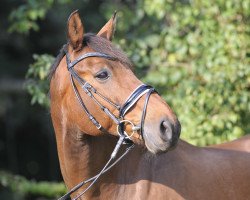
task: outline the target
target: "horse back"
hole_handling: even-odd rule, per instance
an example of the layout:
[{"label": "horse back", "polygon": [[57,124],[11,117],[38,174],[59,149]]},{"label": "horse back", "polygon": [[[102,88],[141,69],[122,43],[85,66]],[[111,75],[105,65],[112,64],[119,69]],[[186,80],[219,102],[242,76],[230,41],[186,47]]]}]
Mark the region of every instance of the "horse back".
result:
[{"label": "horse back", "polygon": [[227,142],[220,144],[214,145],[208,146],[212,148],[233,150],[246,152],[250,153],[250,134],[246,135],[238,139],[228,142]]}]

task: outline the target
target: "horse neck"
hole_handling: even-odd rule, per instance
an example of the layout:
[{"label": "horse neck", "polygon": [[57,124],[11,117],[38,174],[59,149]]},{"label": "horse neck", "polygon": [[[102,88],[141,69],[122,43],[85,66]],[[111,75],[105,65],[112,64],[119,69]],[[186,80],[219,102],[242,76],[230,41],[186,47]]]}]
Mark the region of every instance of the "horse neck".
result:
[{"label": "horse neck", "polygon": [[[66,186],[70,189],[79,183],[98,174],[105,164],[109,159],[117,140],[118,139],[107,135],[94,137],[82,133],[78,130],[72,127],[68,126],[57,128],[54,123],[56,132],[58,151],[61,169]],[[189,145],[180,141],[180,146],[178,145],[176,149],[160,156],[154,156],[147,152],[147,150],[140,147],[136,147],[116,166],[106,174],[102,175],[102,183],[109,185],[112,184],[112,188],[108,188],[113,193],[119,191],[119,187],[128,187],[125,185],[137,183],[140,180],[150,180],[156,170],[157,172],[156,166],[163,165],[167,161],[171,163],[184,151],[189,148]],[[93,186],[90,191],[85,195],[86,199],[91,199],[94,194],[93,192],[98,190],[100,187],[99,182]]]},{"label": "horse neck", "polygon": [[75,128],[65,126],[60,128],[61,129],[56,129],[56,133],[57,143],[60,165],[64,180],[68,188],[70,189],[80,182],[96,175],[103,167],[110,157],[112,150],[115,145],[116,139],[107,135],[101,136],[96,137],[90,136],[81,132]]}]

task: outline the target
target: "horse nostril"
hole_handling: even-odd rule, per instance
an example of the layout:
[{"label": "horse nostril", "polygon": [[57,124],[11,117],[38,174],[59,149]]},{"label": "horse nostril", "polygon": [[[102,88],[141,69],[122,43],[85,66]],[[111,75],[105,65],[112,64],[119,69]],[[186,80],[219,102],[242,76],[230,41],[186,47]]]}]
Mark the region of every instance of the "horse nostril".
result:
[{"label": "horse nostril", "polygon": [[163,140],[168,141],[172,139],[172,127],[170,122],[165,120],[163,122],[162,120],[160,127],[161,137]]}]

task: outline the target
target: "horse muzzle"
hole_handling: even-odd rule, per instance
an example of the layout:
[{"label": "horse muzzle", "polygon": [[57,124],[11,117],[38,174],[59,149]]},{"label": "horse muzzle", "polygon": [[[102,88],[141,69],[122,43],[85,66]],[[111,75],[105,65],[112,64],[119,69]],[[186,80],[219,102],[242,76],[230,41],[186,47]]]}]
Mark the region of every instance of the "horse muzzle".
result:
[{"label": "horse muzzle", "polygon": [[181,130],[181,126],[177,118],[175,122],[171,122],[171,121],[167,119],[162,119],[158,124],[156,128],[156,125],[152,126],[149,124],[145,125],[143,138],[145,143],[145,145],[150,152],[154,154],[163,153],[168,151],[174,148],[176,145],[178,141],[180,134]]}]

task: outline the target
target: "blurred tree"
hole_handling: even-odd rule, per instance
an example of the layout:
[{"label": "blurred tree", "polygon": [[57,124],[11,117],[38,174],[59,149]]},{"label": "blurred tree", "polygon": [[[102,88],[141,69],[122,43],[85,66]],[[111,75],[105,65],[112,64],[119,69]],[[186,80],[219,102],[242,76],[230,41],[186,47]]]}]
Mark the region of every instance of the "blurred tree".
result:
[{"label": "blurred tree", "polygon": [[38,20],[44,20],[48,11],[55,3],[62,4],[70,3],[72,1],[70,0],[57,0],[59,1],[51,0],[46,0],[42,1],[38,0],[29,0],[24,4],[22,4],[16,8],[12,10],[12,11],[9,16],[9,21],[10,19],[11,24],[9,28],[9,32],[17,32],[23,34],[28,34],[31,30],[38,31],[39,29]]},{"label": "blurred tree", "polygon": [[34,64],[31,64],[28,71],[27,72],[26,77],[28,80],[26,83],[26,87],[29,93],[32,97],[31,103],[34,104],[34,103],[38,103],[45,106],[45,107],[49,107],[49,100],[47,96],[47,95],[49,88],[49,84],[47,80],[47,76],[51,66],[51,62],[52,64],[54,60],[54,57],[50,55],[46,54],[40,55],[34,54],[33,58],[35,60]]},{"label": "blurred tree", "polygon": [[39,183],[33,180],[30,181],[25,178],[21,176],[15,175],[2,171],[0,171],[0,185],[5,186],[3,187],[9,188],[16,193],[16,197],[12,197],[15,199],[25,199],[25,197],[29,196],[31,200],[35,198],[33,197],[37,197],[41,196],[46,197],[49,199],[54,198],[58,198],[64,194],[65,194],[66,190],[65,184],[61,183],[52,182],[40,181]]},{"label": "blurred tree", "polygon": [[250,131],[249,120],[250,112],[250,37],[249,33],[250,29],[250,11],[249,13],[250,2],[246,0],[240,1],[189,1],[156,0],[152,1],[146,0],[144,1],[138,1],[135,14],[132,16],[131,25],[124,30],[131,35],[127,40],[121,39],[120,42],[129,54],[135,65],[147,71],[144,76],[144,80],[156,86],[165,99],[169,102],[176,111],[182,124],[182,137],[186,139],[193,144],[202,145],[212,144],[234,139]]}]

